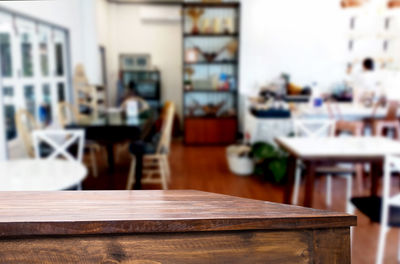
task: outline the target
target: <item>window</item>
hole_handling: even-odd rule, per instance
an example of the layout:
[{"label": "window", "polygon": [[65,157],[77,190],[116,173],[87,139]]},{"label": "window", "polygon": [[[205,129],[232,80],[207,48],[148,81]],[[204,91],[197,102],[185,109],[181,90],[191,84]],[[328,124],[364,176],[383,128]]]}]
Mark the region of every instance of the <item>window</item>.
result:
[{"label": "window", "polygon": [[34,86],[30,85],[28,85],[24,87],[24,94],[26,106],[26,108],[31,115],[35,117],[36,115],[36,106],[34,90]]},{"label": "window", "polygon": [[12,105],[5,105],[4,108],[5,113],[6,131],[6,136],[7,140],[10,140],[16,138],[17,133],[15,121],[15,107]]},{"label": "window", "polygon": [[29,37],[28,33],[23,33],[22,38],[21,48],[22,58],[22,68],[23,76],[26,77],[32,77],[33,75],[33,62],[32,49],[32,45],[29,39]]},{"label": "window", "polygon": [[63,47],[61,43],[56,43],[55,48],[56,70],[56,75],[58,76],[62,76],[64,75],[63,58]]},{"label": "window", "polygon": [[64,83],[58,83],[57,87],[58,95],[58,101],[60,102],[64,102],[65,100],[65,96]]},{"label": "window", "polygon": [[0,33],[0,48],[1,66],[0,64],[1,69],[2,77],[11,77],[12,75],[12,66],[11,53],[11,49],[10,34],[4,33]]}]

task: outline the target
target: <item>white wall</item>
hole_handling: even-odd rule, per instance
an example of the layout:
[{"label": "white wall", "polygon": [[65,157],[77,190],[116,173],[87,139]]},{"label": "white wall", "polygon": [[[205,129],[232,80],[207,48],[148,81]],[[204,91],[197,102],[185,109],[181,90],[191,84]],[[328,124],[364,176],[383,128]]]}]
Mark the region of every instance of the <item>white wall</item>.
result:
[{"label": "white wall", "polygon": [[348,21],[343,17],[343,13],[338,0],[281,0],[277,1],[267,0],[246,0],[242,2],[241,53],[241,64],[240,85],[242,94],[253,94],[259,86],[276,77],[283,72],[290,74],[294,83],[301,85],[307,85],[314,81],[323,86],[342,80],[345,72],[347,42],[345,33],[348,27]]},{"label": "white wall", "polygon": [[101,82],[98,64],[99,64],[98,48],[97,31],[96,33],[95,5],[97,0],[54,0],[52,1],[1,1],[0,6],[53,23],[68,28],[70,33],[71,51],[71,63],[72,69],[79,63],[84,63],[89,81],[93,84],[97,84]]},{"label": "white wall", "polygon": [[[108,17],[108,23],[99,20],[98,25],[99,29],[102,42],[106,45],[109,88],[109,101],[110,105],[115,105],[117,91],[116,84],[118,79],[119,69],[119,55],[123,53],[146,53],[151,54],[153,65],[158,67],[161,72],[162,78],[162,101],[171,100],[176,104],[179,113],[182,109],[182,46],[181,25],[179,21],[173,22],[154,22],[142,21],[140,16],[142,8],[161,8],[141,5],[117,4],[107,4],[109,8],[98,7],[98,19]],[[165,6],[166,12],[177,12],[178,7]],[[104,6],[104,3],[99,4]]]}]

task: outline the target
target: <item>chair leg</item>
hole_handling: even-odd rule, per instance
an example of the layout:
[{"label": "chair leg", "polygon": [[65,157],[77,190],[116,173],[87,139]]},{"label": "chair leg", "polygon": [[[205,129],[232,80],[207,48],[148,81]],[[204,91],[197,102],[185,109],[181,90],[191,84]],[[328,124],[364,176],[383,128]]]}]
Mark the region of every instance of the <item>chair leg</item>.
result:
[{"label": "chair leg", "polygon": [[388,224],[388,210],[389,208],[384,203],[383,206],[384,207],[382,211],[383,212],[381,224],[379,237],[377,257],[376,260],[376,264],[382,264],[383,262],[384,252],[386,240],[386,236],[389,229]]},{"label": "chair leg", "polygon": [[398,231],[398,262],[400,262],[400,231]]},{"label": "chair leg", "polygon": [[132,190],[133,186],[135,182],[135,175],[136,163],[136,159],[133,157],[132,159],[130,168],[127,181],[126,190]]},{"label": "chair leg", "polygon": [[301,168],[298,163],[296,170],[295,178],[294,191],[293,189],[292,203],[293,205],[297,205],[298,204],[299,188],[300,188]]},{"label": "chair leg", "polygon": [[351,202],[352,192],[352,184],[353,186],[352,179],[353,175],[348,175],[346,178],[347,183],[346,190],[346,212],[350,214],[354,214],[354,207]]},{"label": "chair leg", "polygon": [[167,181],[170,182],[171,180],[171,175],[169,163],[168,158],[167,156],[163,156],[163,160],[165,172],[166,173]]},{"label": "chair leg", "polygon": [[362,194],[364,189],[363,180],[363,164],[356,164],[355,167],[356,175],[356,179],[358,192],[361,196]]},{"label": "chair leg", "polygon": [[331,175],[327,175],[326,178],[326,203],[328,207],[330,207],[332,203],[332,177]]},{"label": "chair leg", "polygon": [[98,171],[96,158],[95,154],[95,150],[92,148],[90,148],[90,154],[92,170],[94,177],[97,178],[98,176]]},{"label": "chair leg", "polygon": [[161,179],[162,186],[163,190],[167,190],[168,188],[168,183],[167,176],[166,172],[165,163],[162,157],[160,160],[159,158],[159,171]]}]

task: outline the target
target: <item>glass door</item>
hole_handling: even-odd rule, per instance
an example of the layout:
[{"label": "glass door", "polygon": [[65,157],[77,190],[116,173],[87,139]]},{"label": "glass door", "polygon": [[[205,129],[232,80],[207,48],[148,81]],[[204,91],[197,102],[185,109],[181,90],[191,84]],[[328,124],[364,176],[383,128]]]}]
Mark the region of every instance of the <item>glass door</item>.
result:
[{"label": "glass door", "polygon": [[[22,18],[15,14],[11,14],[7,11],[0,9],[0,69],[2,78],[0,80],[4,99],[2,109],[4,112],[6,126],[5,133],[10,146],[19,136],[16,128],[15,113],[20,109],[24,109],[30,112],[40,125],[44,126],[49,124],[49,122],[57,123],[57,106],[60,101],[70,101],[70,84],[68,80],[70,72],[67,62],[68,54],[68,35],[67,31],[61,28],[29,19]],[[47,113],[43,119],[43,112]]]}]

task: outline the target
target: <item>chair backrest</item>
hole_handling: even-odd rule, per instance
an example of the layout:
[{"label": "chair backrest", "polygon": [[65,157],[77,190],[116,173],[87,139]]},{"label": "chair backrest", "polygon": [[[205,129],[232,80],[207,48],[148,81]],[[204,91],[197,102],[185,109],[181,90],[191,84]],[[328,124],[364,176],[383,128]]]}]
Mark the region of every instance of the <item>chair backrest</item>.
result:
[{"label": "chair backrest", "polygon": [[385,158],[384,167],[383,189],[382,197],[383,199],[383,204],[384,206],[391,203],[390,202],[392,197],[391,192],[391,185],[392,187],[391,181],[391,177],[393,172],[398,172],[400,169],[400,157],[398,156],[387,155]]},{"label": "chair backrest", "polygon": [[82,64],[78,64],[75,69],[74,78],[75,100],[78,106],[78,113],[82,106],[83,107],[88,108],[92,111],[92,115],[96,116],[98,113],[98,99],[97,88],[89,84],[88,80],[86,76],[84,67]]},{"label": "chair backrest", "polygon": [[[48,159],[50,160],[59,158],[63,158],[69,161],[75,161],[82,162],[85,135],[84,130],[34,130],[33,133],[33,139],[36,159],[42,159],[41,147],[45,146],[50,149],[50,153],[45,153],[48,154],[44,159]],[[72,146],[76,146],[76,152],[75,156],[68,151]]]},{"label": "chair backrest", "polygon": [[58,105],[58,112],[59,122],[62,127],[64,127],[69,124],[73,122],[78,120],[79,116],[79,112],[78,112],[77,108],[70,104],[66,102],[60,102]]},{"label": "chair backrest", "polygon": [[400,104],[398,101],[389,101],[388,104],[388,109],[387,113],[385,117],[385,121],[396,121],[397,119],[397,114]]},{"label": "chair backrest", "polygon": [[349,134],[353,136],[362,136],[364,133],[364,123],[360,121],[351,121],[337,120],[335,126],[335,135],[338,136],[343,133],[345,133]]},{"label": "chair backrest", "polygon": [[294,120],[294,132],[296,137],[327,137],[334,136],[335,132],[335,122],[334,120],[326,119],[298,119]]},{"label": "chair backrest", "polygon": [[18,134],[22,139],[26,150],[28,155],[33,158],[34,156],[34,150],[32,140],[32,131],[39,129],[39,125],[34,118],[28,111],[23,109],[20,109],[16,112],[15,117],[17,130]]},{"label": "chair backrest", "polygon": [[161,136],[156,150],[156,154],[169,153],[172,135],[173,122],[174,118],[175,110],[175,104],[169,101],[167,102],[166,102],[162,112],[163,121],[161,129]]}]

